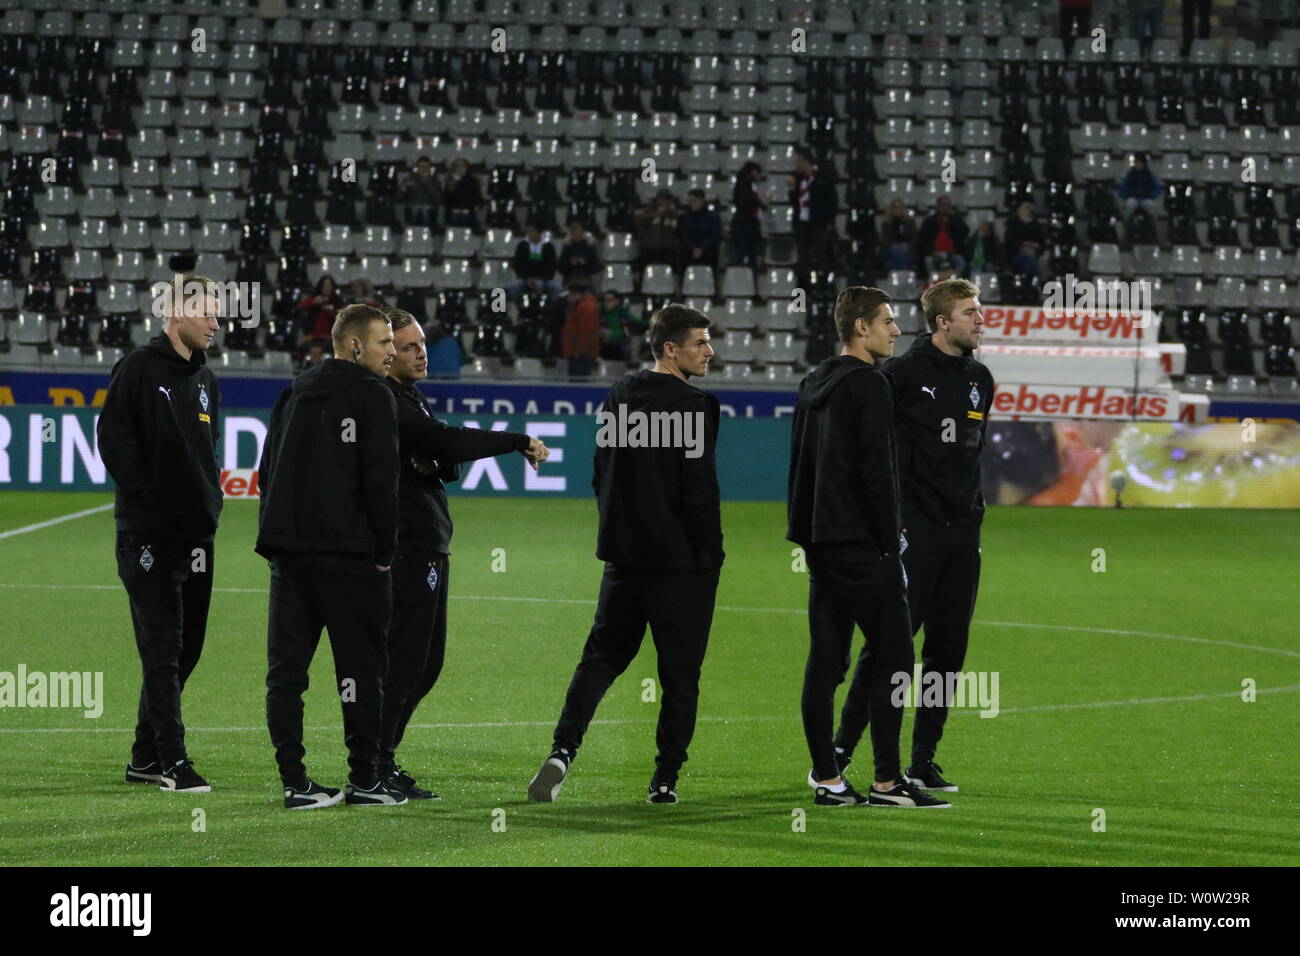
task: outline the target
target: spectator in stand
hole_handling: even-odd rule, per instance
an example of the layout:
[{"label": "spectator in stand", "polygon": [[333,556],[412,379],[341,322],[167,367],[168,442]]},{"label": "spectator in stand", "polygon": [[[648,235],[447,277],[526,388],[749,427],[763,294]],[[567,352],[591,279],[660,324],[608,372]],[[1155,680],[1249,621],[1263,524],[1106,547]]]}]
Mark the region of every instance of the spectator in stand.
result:
[{"label": "spectator in stand", "polygon": [[1162,32],[1164,12],[1163,0],[1129,0],[1131,33],[1133,37],[1139,40],[1141,53],[1144,58],[1148,55],[1155,38],[1161,36]]},{"label": "spectator in stand", "polygon": [[1130,215],[1139,208],[1155,213],[1151,207],[1162,197],[1162,187],[1158,179],[1149,169],[1147,155],[1139,154],[1135,157],[1133,165],[1123,178],[1117,190],[1119,197],[1124,201],[1125,209]]},{"label": "spectator in stand", "polygon": [[692,189],[688,195],[688,209],[682,212],[677,221],[677,228],[679,255],[679,265],[682,270],[695,265],[706,265],[717,271],[722,232],[720,216],[706,206],[706,196],[702,189]]},{"label": "spectator in stand", "polygon": [[1183,39],[1182,56],[1186,59],[1189,55],[1193,39],[1208,39],[1210,31],[1210,20],[1212,4],[1212,0],[1182,0],[1183,28]]},{"label": "spectator in stand", "polygon": [[675,264],[677,245],[677,233],[678,207],[672,193],[667,190],[660,190],[650,202],[637,213],[634,219],[635,235],[638,248],[638,269],[650,264]]},{"label": "spectator in stand", "polygon": [[974,277],[981,273],[992,272],[996,273],[1001,270],[1004,259],[1002,246],[996,234],[993,221],[987,220],[980,223],[976,230],[967,239],[965,254],[969,276]]},{"label": "spectator in stand", "polygon": [[793,209],[793,220],[800,281],[806,281],[807,274],[813,268],[833,268],[835,219],[838,209],[838,197],[834,184],[830,163],[824,169],[814,162],[812,154],[807,149],[797,148],[795,152],[796,174],[790,180],[789,202]]},{"label": "spectator in stand", "polygon": [[602,358],[627,361],[634,357],[637,345],[643,339],[646,329],[646,323],[632,314],[625,303],[621,294],[612,290],[604,292],[601,313],[601,341],[600,354]]},{"label": "spectator in stand", "polygon": [[447,225],[453,227],[466,227],[477,230],[479,226],[478,212],[484,203],[483,195],[478,179],[469,172],[469,164],[464,158],[458,158],[453,162],[451,175],[444,192],[444,204],[447,210],[446,219]]},{"label": "spectator in stand", "polygon": [[543,238],[539,225],[535,222],[529,222],[526,227],[525,237],[517,244],[510,263],[517,278],[507,289],[511,296],[517,298],[527,291],[548,293],[558,297],[564,287],[556,277],[558,261],[554,246]]},{"label": "spectator in stand", "polygon": [[588,287],[576,284],[568,288],[568,312],[562,329],[561,340],[562,356],[568,360],[568,375],[573,376],[584,376],[590,374],[600,350],[600,309],[595,297]]},{"label": "spectator in stand", "polygon": [[313,292],[302,299],[297,306],[302,316],[300,326],[304,340],[323,339],[330,341],[336,312],[345,306],[342,296],[337,292],[335,281],[332,276],[325,274],[320,277]]},{"label": "spectator in stand", "polygon": [[315,338],[308,340],[304,347],[300,368],[305,369],[320,365],[325,359],[333,357],[330,340],[326,339]]},{"label": "spectator in stand", "polygon": [[444,325],[435,319],[425,326],[428,373],[429,377],[442,377],[457,376],[463,363],[463,357],[459,341],[447,331]]},{"label": "spectator in stand", "polygon": [[962,254],[969,234],[969,230],[962,216],[955,211],[951,198],[947,196],[940,196],[936,201],[934,212],[923,221],[918,234],[918,254],[928,273],[937,269],[936,260],[941,256],[946,257],[946,268],[959,275],[966,269],[966,260]]},{"label": "spectator in stand", "polygon": [[373,284],[367,279],[363,277],[356,277],[349,283],[349,291],[348,304],[364,304],[376,308],[381,308],[384,304],[382,299],[378,294]]},{"label": "spectator in stand", "polygon": [[[1256,6],[1256,18],[1248,25],[1254,29],[1247,32],[1245,23],[1238,28],[1241,35],[1249,39],[1252,33],[1259,38],[1259,45],[1263,47],[1269,45],[1270,41],[1279,36],[1282,30],[1300,25],[1300,0],[1259,0]],[[1239,4],[1244,9],[1245,4]]]},{"label": "spectator in stand", "polygon": [[559,271],[566,287],[575,284],[590,286],[598,275],[601,267],[596,248],[586,230],[584,223],[578,219],[572,219],[567,223],[568,237],[559,258]]},{"label": "spectator in stand", "polygon": [[422,156],[417,161],[414,172],[408,177],[404,185],[405,221],[408,226],[425,226],[437,228],[437,210],[443,203],[442,187],[438,177],[434,174],[432,161],[427,157]]},{"label": "spectator in stand", "polygon": [[1021,274],[1036,276],[1041,273],[1038,258],[1045,244],[1045,237],[1042,225],[1034,216],[1032,203],[1023,202],[1018,205],[1015,216],[1009,218],[1005,231],[1005,241],[1009,267],[1014,271]]},{"label": "spectator in stand", "polygon": [[1067,56],[1072,52],[1074,38],[1090,36],[1092,28],[1091,22],[1092,0],[1060,0],[1059,16],[1061,35]]},{"label": "spectator in stand", "polygon": [[737,175],[733,193],[733,204],[734,210],[730,230],[731,262],[732,266],[748,266],[754,269],[761,268],[763,250],[762,243],[762,213],[769,206],[759,186],[764,177],[761,166],[750,160],[741,169]]},{"label": "spectator in stand", "polygon": [[912,271],[916,268],[913,256],[917,233],[917,227],[914,219],[902,200],[896,198],[890,204],[882,223],[881,232],[881,243],[885,250],[886,267],[891,271]]}]

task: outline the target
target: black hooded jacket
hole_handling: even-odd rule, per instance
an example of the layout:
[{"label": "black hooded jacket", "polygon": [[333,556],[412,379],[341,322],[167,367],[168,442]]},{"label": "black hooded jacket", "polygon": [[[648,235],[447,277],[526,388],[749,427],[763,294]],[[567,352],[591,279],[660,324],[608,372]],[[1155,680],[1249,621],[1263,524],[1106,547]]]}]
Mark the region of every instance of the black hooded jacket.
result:
[{"label": "black hooded jacket", "polygon": [[280,396],[272,413],[260,467],[261,498],[256,552],[266,557],[283,552],[329,552],[367,555],[378,565],[389,566],[396,548],[399,474],[398,433],[395,398],[380,378],[360,365],[329,358],[320,365],[302,373]]},{"label": "black hooded jacket", "polygon": [[[725,560],[715,459],[720,412],[718,399],[671,374],[642,370],[619,378],[604,401],[601,411],[618,415],[635,412],[680,412],[690,416],[691,428],[702,422],[704,432],[692,431],[693,440],[698,442],[699,457],[687,457],[687,448],[676,447],[620,447],[601,438],[617,434],[617,423],[602,424],[594,457],[593,486],[598,501],[599,519],[597,558],[619,566],[662,571],[717,570]],[[635,432],[629,426],[627,436],[630,440]]]},{"label": "black hooded jacket", "polygon": [[[528,449],[531,440],[527,434],[450,426],[434,417],[424,397],[414,385],[404,385],[387,376],[384,380],[396,399],[400,440],[401,466],[399,501],[399,546],[401,550],[422,554],[448,554],[453,528],[443,482],[459,480],[459,463]],[[411,463],[412,458],[436,461],[438,466],[434,474],[424,474]]]},{"label": "black hooded jacket", "polygon": [[824,361],[801,381],[792,424],[792,444],[788,486],[788,539],[802,546],[836,543],[863,543],[886,555],[898,554],[900,530],[899,489],[891,388],[878,366],[843,354]]},{"label": "black hooded jacket", "polygon": [[981,523],[984,510],[980,462],[995,385],[990,371],[970,355],[950,356],[933,344],[930,333],[917,336],[908,352],[887,362],[882,369],[893,387],[904,522],[917,513],[943,524],[964,525]]},{"label": "black hooded jacket", "polygon": [[203,538],[215,532],[223,502],[216,449],[219,436],[219,398],[215,376],[206,365],[205,352],[195,349],[188,360],[180,356],[164,333],[122,358],[114,367],[97,430],[99,452],[116,485],[115,517],[117,530],[145,537],[172,538]]}]

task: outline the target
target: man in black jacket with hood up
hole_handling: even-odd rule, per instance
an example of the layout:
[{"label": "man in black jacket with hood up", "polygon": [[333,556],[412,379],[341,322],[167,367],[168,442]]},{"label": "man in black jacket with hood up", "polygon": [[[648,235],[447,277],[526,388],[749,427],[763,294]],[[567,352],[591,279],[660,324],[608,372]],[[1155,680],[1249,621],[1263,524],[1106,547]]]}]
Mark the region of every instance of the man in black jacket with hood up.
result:
[{"label": "man in black jacket with hood up", "polygon": [[[809,575],[810,650],[805,672],[802,701],[804,728],[813,763],[809,778],[817,805],[838,806],[865,804],[909,808],[948,806],[903,781],[898,751],[903,707],[891,698],[896,674],[910,675],[913,663],[900,530],[898,472],[890,386],[875,363],[891,355],[898,334],[888,295],[879,289],[857,286],[842,290],[836,301],[835,318],[842,354],[823,362],[801,382],[793,420],[788,496],[788,539],[804,547]],[[847,699],[870,711],[876,778],[866,797],[856,791],[844,776],[832,740],[835,688],[845,679],[854,625],[862,630],[866,642]]]},{"label": "man in black jacket with hood up", "polygon": [[452,523],[443,482],[458,480],[460,463],[518,451],[535,469],[550,453],[543,442],[526,434],[451,426],[436,419],[415,383],[428,376],[424,332],[409,311],[386,307],[383,312],[393,328],[396,356],[384,381],[396,398],[401,457],[398,544],[392,568],[393,614],[388,636],[388,654],[379,773],[388,787],[414,799],[437,799],[437,795],[419,786],[396,762],[395,752],[419,702],[431,691],[442,672],[447,638],[447,603]]},{"label": "man in black jacket with hood up", "polygon": [[382,380],[395,355],[391,327],[380,310],[358,303],[340,311],[332,328],[335,357],[303,373],[279,397],[271,418],[260,468],[261,500],[256,551],[271,562],[268,632],[267,716],[288,810],[328,807],[342,799],[339,790],[317,784],[308,775],[304,764],[302,695],[308,684],[308,671],[323,627],[328,629],[341,703],[350,771],[346,802],[362,806],[402,804],[408,798],[384,785],[378,774],[388,624],[392,611],[392,584],[388,573],[396,550],[399,466],[396,402]]},{"label": "man in black jacket with hood up", "polygon": [[[945,780],[933,759],[944,728],[955,675],[963,669],[980,574],[980,530],[984,509],[980,463],[994,390],[992,374],[970,354],[979,347],[983,323],[977,287],[966,279],[954,278],[933,284],[920,300],[931,334],[919,335],[908,352],[883,366],[891,386],[900,452],[903,530],[910,547],[904,553],[912,635],[924,625],[925,636],[922,648],[922,686],[915,691],[918,702],[934,697],[922,689],[941,680],[943,705],[917,706],[910,763],[904,775],[921,789],[954,792],[959,788]],[[846,764],[871,717],[858,700],[845,703],[836,743]]]},{"label": "man in black jacket with hood up", "polygon": [[214,536],[222,506],[216,447],[219,433],[218,390],[215,377],[204,361],[218,329],[219,298],[213,280],[184,273],[155,287],[155,313],[166,319],[165,331],[118,362],[113,371],[98,425],[98,448],[115,485],[116,553],[119,575],[128,593],[143,678],[134,743],[124,779],[131,783],[156,783],[167,792],[210,792],[210,786],[194,769],[186,753],[180,695],[198,661],[204,641],[212,587]]},{"label": "man in black jacket with hood up", "polygon": [[552,751],[528,787],[530,801],[553,802],[604,693],[637,655],[648,622],[656,648],[662,696],[658,723],[656,769],[650,783],[648,802],[667,805],[677,801],[675,787],[695,726],[700,671],[706,651],[720,569],[724,559],[715,454],[720,408],[717,398],[688,385],[689,376],[706,374],[712,354],[706,315],[685,305],[669,304],[652,317],[650,332],[656,367],[623,376],[611,390],[599,412],[593,482],[600,514],[596,557],[606,562],[593,626],[572,679],[555,733]]}]

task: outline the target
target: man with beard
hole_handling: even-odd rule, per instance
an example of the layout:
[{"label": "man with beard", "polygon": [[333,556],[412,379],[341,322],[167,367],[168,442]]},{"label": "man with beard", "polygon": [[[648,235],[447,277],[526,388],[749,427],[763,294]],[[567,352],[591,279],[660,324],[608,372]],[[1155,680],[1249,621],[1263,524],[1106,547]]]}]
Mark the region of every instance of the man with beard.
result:
[{"label": "man with beard", "polygon": [[[269,559],[271,570],[268,630],[267,718],[288,810],[330,807],[343,799],[355,806],[388,806],[406,803],[407,796],[386,786],[379,773],[387,631],[392,610],[391,566],[397,542],[399,460],[396,402],[382,381],[395,356],[392,330],[382,311],[359,303],[340,310],[333,327],[334,357],[303,373],[281,395],[272,413],[260,468],[261,498],[256,552]],[[322,628],[328,629],[343,717],[350,772],[346,796],[309,778],[304,762],[302,697]]]}]

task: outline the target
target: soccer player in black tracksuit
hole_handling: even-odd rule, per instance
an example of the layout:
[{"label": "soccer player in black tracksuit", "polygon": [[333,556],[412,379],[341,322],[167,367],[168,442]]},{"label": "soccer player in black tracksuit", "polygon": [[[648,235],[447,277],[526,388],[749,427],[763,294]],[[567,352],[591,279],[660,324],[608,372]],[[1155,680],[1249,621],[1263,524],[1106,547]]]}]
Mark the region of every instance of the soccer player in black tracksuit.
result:
[{"label": "soccer player in black tracksuit", "polygon": [[333,328],[334,353],[340,356],[302,373],[278,400],[272,414],[260,467],[261,503],[256,551],[271,562],[268,632],[267,717],[288,809],[310,809],[335,805],[342,797],[338,789],[319,785],[308,776],[304,763],[302,697],[322,627],[328,628],[341,704],[350,773],[345,801],[353,806],[405,804],[405,794],[388,789],[378,775],[388,623],[392,612],[391,564],[396,547],[399,467],[396,401],[382,380],[395,355],[390,325],[379,310],[359,303],[340,310]]},{"label": "soccer player in black tracksuit", "polygon": [[127,590],[143,677],[132,755],[124,776],[128,783],[158,783],[164,791],[210,792],[210,787],[188,760],[181,714],[181,693],[201,654],[212,592],[213,540],[222,504],[216,448],[219,427],[217,382],[204,357],[218,329],[219,300],[210,279],[182,274],[163,287],[158,300],[168,318],[164,332],[116,363],[98,425],[98,449],[115,485],[116,553],[119,576]]},{"label": "soccer player in black tracksuit", "polygon": [[[593,482],[600,514],[596,557],[606,562],[593,625],[572,679],[555,732],[552,752],[528,786],[530,801],[553,802],[605,691],[636,657],[648,622],[657,651],[662,698],[658,723],[656,769],[650,783],[649,803],[676,803],[675,785],[695,727],[700,672],[706,650],[720,570],[724,557],[714,453],[721,409],[716,398],[687,384],[688,376],[706,374],[712,353],[706,316],[694,309],[672,303],[655,314],[649,329],[656,367],[621,377],[602,405],[602,430],[597,437]],[[696,428],[690,447],[632,447],[637,438],[627,417],[626,446],[620,429],[606,426],[607,416],[638,413],[682,413],[674,420]],[[649,421],[671,422],[663,416]]]},{"label": "soccer player in black tracksuit", "polygon": [[[897,674],[910,674],[913,663],[901,545],[897,459],[889,384],[875,363],[891,355],[898,332],[887,295],[878,289],[857,286],[844,289],[837,298],[834,317],[842,346],[841,355],[824,361],[801,382],[793,420],[788,495],[788,539],[804,547],[808,567],[810,651],[806,665],[802,699],[803,724],[814,767],[808,776],[818,805],[871,805],[914,808],[947,806],[901,779],[899,753],[902,705],[892,697]],[[835,688],[845,679],[854,625],[863,630],[865,645],[847,699],[870,713],[876,778],[866,797],[857,792],[844,776],[832,740]]]},{"label": "soccer player in black tracksuit", "polygon": [[[967,280],[954,278],[935,283],[920,300],[932,334],[919,336],[908,352],[884,365],[885,376],[891,383],[900,453],[903,527],[908,546],[904,553],[912,633],[924,626],[921,691],[931,681],[945,679],[963,669],[980,574],[980,528],[984,511],[980,462],[995,385],[989,370],[970,355],[979,346],[983,324],[977,288]],[[947,716],[947,706],[917,705],[910,764],[904,775],[922,789],[956,792],[933,761]],[[846,702],[836,743],[846,763],[870,718],[856,701]]]},{"label": "soccer player in black tracksuit", "polygon": [[437,799],[436,795],[423,788],[396,763],[395,752],[416,707],[437,682],[445,659],[450,543],[453,529],[443,482],[459,479],[459,463],[520,451],[534,468],[550,454],[542,442],[525,434],[453,427],[437,420],[415,384],[428,375],[423,331],[408,311],[390,308],[382,310],[394,329],[395,358],[385,381],[396,399],[401,453],[398,544],[392,567],[393,613],[388,636],[388,666],[384,689],[383,732],[380,751],[380,775],[388,787],[414,799]]}]

